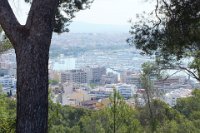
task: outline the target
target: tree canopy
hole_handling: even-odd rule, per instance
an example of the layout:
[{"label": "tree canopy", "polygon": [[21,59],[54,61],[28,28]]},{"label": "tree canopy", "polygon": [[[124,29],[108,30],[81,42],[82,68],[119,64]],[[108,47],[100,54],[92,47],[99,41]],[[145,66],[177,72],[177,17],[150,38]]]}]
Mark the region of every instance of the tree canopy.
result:
[{"label": "tree canopy", "polygon": [[[152,100],[151,103],[152,111],[154,114],[154,125],[152,125],[152,121],[150,117],[148,104],[142,107],[134,107],[130,106],[124,101],[122,97],[116,94],[116,98],[113,94],[111,98],[111,106],[100,110],[90,110],[82,108],[76,108],[68,106],[63,106],[59,104],[53,103],[49,98],[48,132],[53,133],[64,133],[68,132],[73,133],[109,133],[114,132],[114,121],[116,125],[115,133],[133,133],[131,132],[141,133],[145,132],[149,133],[153,132],[164,133],[198,133],[200,130],[200,104],[199,99],[200,95],[200,90],[194,90],[191,97],[179,99],[176,106],[173,108],[168,105],[162,101],[158,100]],[[6,96],[7,95],[0,94],[0,101],[1,105],[0,110],[0,132],[10,133],[14,133],[16,129],[16,101]],[[151,130],[152,126],[154,126],[154,131]],[[116,104],[114,104],[114,96],[116,101]],[[116,114],[116,118],[114,119],[114,114]]]},{"label": "tree canopy", "polygon": [[[139,49],[143,50],[143,54],[153,55],[157,56],[158,61],[166,68],[171,69],[171,68],[176,69],[180,69],[178,68],[184,69],[194,77],[198,80],[200,80],[200,59],[199,61],[200,53],[200,1],[198,0],[158,0],[154,11],[150,13],[146,16],[142,15],[138,17],[139,21],[133,24],[130,31],[132,37],[127,40],[130,44],[135,45]],[[184,58],[188,58],[194,60],[187,66],[184,65],[182,60],[180,60]],[[152,18],[150,20],[149,14]],[[195,71],[191,71],[192,68]]]}]

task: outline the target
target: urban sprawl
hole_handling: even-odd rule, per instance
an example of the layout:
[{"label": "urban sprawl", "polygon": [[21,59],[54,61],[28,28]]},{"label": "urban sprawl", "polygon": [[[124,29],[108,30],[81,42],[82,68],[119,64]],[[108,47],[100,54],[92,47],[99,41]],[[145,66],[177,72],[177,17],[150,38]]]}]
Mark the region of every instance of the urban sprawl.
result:
[{"label": "urban sprawl", "polygon": [[[81,107],[98,110],[104,107],[109,106],[109,97],[113,94],[114,88],[124,98],[127,103],[134,106],[136,103],[142,106],[146,103],[145,102],[143,97],[145,90],[141,84],[141,70],[127,69],[120,69],[120,67],[116,70],[113,68],[108,68],[104,63],[96,65],[92,65],[92,63],[89,67],[87,61],[85,64],[82,60],[82,68],[80,65],[78,68],[68,69],[64,69],[56,70],[54,66],[56,64],[61,66],[66,63],[61,61],[66,58],[64,55],[60,55],[58,59],[54,60],[50,60],[49,67],[49,88],[51,97],[53,101],[59,103],[63,105],[68,105],[77,107]],[[163,100],[171,106],[175,105],[178,98],[186,97],[190,96],[193,89],[194,89],[200,86],[197,83],[186,76],[174,76],[164,80],[157,80],[153,77],[151,77],[151,81],[153,84],[154,88],[160,95],[159,99]],[[16,64],[14,51],[10,51],[1,55],[0,70],[0,83],[2,86],[4,92],[11,96],[16,95]]]}]

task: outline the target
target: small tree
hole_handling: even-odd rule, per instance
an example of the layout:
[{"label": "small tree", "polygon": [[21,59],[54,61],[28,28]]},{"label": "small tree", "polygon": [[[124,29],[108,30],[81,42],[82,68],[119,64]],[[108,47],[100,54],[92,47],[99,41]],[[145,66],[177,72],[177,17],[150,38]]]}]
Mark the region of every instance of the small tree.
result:
[{"label": "small tree", "polygon": [[[141,130],[141,128],[139,123],[135,118],[136,111],[132,108],[134,107],[129,106],[125,101],[123,98],[115,88],[113,89],[113,93],[110,97],[111,105],[110,110],[112,121],[112,125],[113,133],[124,132],[131,132],[135,131],[137,132]],[[131,126],[127,126],[127,125],[125,125],[129,123],[130,125]]]},{"label": "small tree", "polygon": [[155,96],[155,92],[152,81],[150,79],[152,75],[156,76],[155,69],[156,68],[155,65],[153,63],[147,62],[149,63],[144,63],[142,66],[142,73],[141,77],[142,87],[143,87],[145,91],[144,98],[146,105],[148,108],[150,119],[151,130],[153,133],[156,129],[156,126],[155,117],[151,103],[153,99]]}]

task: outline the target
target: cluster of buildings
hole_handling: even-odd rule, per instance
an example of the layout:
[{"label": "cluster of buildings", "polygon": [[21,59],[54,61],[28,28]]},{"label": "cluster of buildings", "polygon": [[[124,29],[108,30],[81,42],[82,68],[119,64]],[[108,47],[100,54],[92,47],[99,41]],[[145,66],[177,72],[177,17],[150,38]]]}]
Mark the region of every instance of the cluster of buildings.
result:
[{"label": "cluster of buildings", "polygon": [[[141,71],[127,70],[123,71],[119,74],[112,72],[108,71],[106,67],[101,67],[85,67],[81,69],[77,69],[62,71],[60,73],[60,83],[63,87],[64,93],[60,95],[59,99],[63,105],[80,106],[86,106],[93,105],[87,108],[91,108],[95,105],[99,105],[99,101],[105,100],[103,99],[108,99],[113,93],[114,89],[121,94],[127,102],[134,104],[138,101],[141,106],[145,104],[144,96],[145,94],[145,90],[142,86],[141,75]],[[178,98],[189,96],[193,88],[195,88],[194,82],[184,76],[175,76],[162,80],[158,80],[155,78],[150,78],[154,88],[154,91],[159,94],[159,98],[163,100],[171,106],[175,105]],[[135,98],[136,94],[138,96],[139,96],[136,102]]]},{"label": "cluster of buildings", "polygon": [[[153,91],[155,91],[152,98],[158,98],[162,100],[171,106],[175,106],[177,101],[177,99],[186,97],[191,96],[191,93],[193,89],[199,88],[200,87],[196,85],[194,81],[191,80],[185,76],[173,76],[175,77],[170,77],[166,79],[162,80],[155,80],[155,78],[152,79],[154,80],[151,80],[153,87]],[[144,92],[145,94],[145,89],[141,88],[142,89],[138,89],[137,94],[136,92],[137,96],[139,96],[138,101],[140,105],[144,105],[145,103],[144,99],[142,99]]]},{"label": "cluster of buildings", "polygon": [[114,89],[122,96],[126,99],[132,98],[134,95],[136,91],[136,89],[135,85],[131,85],[119,83],[117,84],[108,84],[103,86],[99,86],[94,89],[92,89],[89,93],[90,96],[94,99],[102,99],[110,97],[113,93]]},{"label": "cluster of buildings", "polygon": [[106,73],[106,68],[104,67],[85,67],[82,69],[67,70],[62,72],[61,71],[60,78],[61,83],[70,82],[72,82],[81,84],[85,83],[90,84],[99,84],[97,85],[104,84],[109,84],[118,83],[118,75],[111,72]]},{"label": "cluster of buildings", "polygon": [[1,54],[0,57],[0,82],[1,88],[3,91],[3,92],[8,94],[9,95],[15,95],[16,93],[16,55],[15,55],[13,50],[10,50],[10,51],[4,54]]},{"label": "cluster of buildings", "polygon": [[[108,105],[109,102],[107,102],[109,98],[113,93],[114,89],[122,95],[126,101],[135,104],[135,95],[139,96],[140,101],[141,105],[145,104],[143,97],[145,90],[142,86],[141,76],[141,72],[138,70],[130,70],[132,69],[125,70],[123,69],[119,71],[108,71],[108,68],[103,66],[88,66],[80,68],[67,70],[58,71],[54,70],[49,67],[49,79],[57,80],[59,84],[55,85],[50,85],[50,88],[52,88],[53,96],[52,97],[55,102],[58,102],[64,105],[78,106],[82,106],[90,108],[94,108],[95,106],[102,107],[102,100],[104,103],[103,105]],[[159,93],[162,99],[171,106],[175,105],[178,98],[190,96],[193,88],[199,87],[191,80],[185,76],[174,76],[164,80],[159,80],[155,78],[150,78],[153,86],[157,93]],[[2,88],[4,92],[10,94],[8,95],[16,94],[16,58],[14,52],[10,50],[10,52],[0,55],[0,83]]]}]

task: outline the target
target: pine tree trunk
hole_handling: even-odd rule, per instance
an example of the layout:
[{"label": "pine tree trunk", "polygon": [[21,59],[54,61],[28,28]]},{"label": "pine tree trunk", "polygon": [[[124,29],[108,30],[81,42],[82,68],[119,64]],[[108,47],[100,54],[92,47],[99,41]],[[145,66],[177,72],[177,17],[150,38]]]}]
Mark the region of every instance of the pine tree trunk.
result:
[{"label": "pine tree trunk", "polygon": [[19,133],[46,133],[48,128],[47,124],[48,114],[48,66],[49,52],[49,48],[50,40],[46,41],[43,40],[45,39],[40,37],[39,40],[32,39],[35,41],[22,41],[22,43],[20,49],[16,48],[17,60],[17,125],[16,132]]},{"label": "pine tree trunk", "polygon": [[54,26],[55,18],[55,14],[60,0],[32,0],[31,6],[27,20],[26,25],[21,25],[17,20],[7,0],[0,0],[0,24],[4,30],[7,36],[11,42],[14,48],[16,53],[17,63],[17,116],[16,133],[47,133],[48,129],[47,120],[48,122],[48,69],[49,49],[51,41],[52,33]]}]

